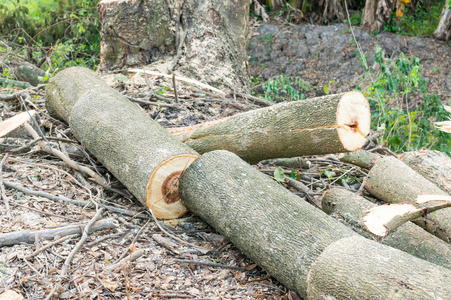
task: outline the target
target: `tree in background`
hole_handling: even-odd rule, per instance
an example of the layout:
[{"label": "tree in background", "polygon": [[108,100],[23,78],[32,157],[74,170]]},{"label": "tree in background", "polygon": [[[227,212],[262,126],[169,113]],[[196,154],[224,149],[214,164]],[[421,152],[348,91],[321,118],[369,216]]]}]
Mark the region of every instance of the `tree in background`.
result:
[{"label": "tree in background", "polygon": [[451,39],[451,4],[450,0],[447,0],[441,14],[438,26],[434,33],[434,37],[435,37],[440,40],[450,41]]}]

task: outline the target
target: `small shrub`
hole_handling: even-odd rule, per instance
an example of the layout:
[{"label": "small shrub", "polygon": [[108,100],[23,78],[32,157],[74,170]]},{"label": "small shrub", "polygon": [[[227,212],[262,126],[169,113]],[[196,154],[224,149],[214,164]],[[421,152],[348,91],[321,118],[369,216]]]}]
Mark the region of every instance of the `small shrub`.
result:
[{"label": "small shrub", "polygon": [[[375,54],[375,61],[379,69],[370,85],[364,92],[370,102],[372,113],[372,130],[383,130],[384,134],[381,138],[380,142],[386,143],[388,147],[397,152],[416,150],[422,148],[437,149],[450,155],[451,140],[448,134],[440,131],[435,128],[432,122],[446,120],[448,115],[438,96],[427,92],[427,82],[420,74],[421,68],[418,57],[406,57],[402,52],[398,57],[392,58],[385,57],[384,52],[380,47],[376,47]],[[419,103],[413,103],[409,100],[413,97],[420,98]]]}]

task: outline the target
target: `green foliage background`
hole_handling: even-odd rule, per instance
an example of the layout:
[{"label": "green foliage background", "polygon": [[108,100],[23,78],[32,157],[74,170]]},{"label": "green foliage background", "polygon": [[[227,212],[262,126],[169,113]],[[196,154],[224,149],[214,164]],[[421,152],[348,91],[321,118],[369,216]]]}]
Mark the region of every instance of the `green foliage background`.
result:
[{"label": "green foliage background", "polygon": [[[65,68],[74,65],[78,65],[95,68],[98,63],[98,59],[100,48],[100,23],[98,18],[97,5],[100,0],[0,0],[0,32],[1,36],[0,51],[5,53],[13,47],[17,56],[38,65],[45,69]],[[49,59],[48,63],[45,58]]]}]

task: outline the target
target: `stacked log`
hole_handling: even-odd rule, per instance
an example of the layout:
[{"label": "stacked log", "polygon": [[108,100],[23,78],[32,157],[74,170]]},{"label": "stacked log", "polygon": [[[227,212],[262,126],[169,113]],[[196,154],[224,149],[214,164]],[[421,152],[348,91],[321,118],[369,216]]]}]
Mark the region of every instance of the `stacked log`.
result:
[{"label": "stacked log", "polygon": [[281,158],[320,154],[338,153],[358,150],[364,145],[366,136],[370,128],[370,114],[368,102],[362,94],[357,92],[350,92],[342,94],[331,95],[300,101],[283,103],[239,114],[226,118],[190,127],[169,129],[172,134],[201,154],[215,150],[227,150],[236,154],[249,163],[255,163],[264,159]]},{"label": "stacked log", "polygon": [[85,68],[73,67],[59,73],[51,80],[47,89],[46,107],[51,115],[63,120],[69,124],[74,134],[109,171],[126,186],[135,197],[145,206],[149,207],[158,218],[174,218],[185,214],[186,208],[179,202],[177,184],[178,178],[185,168],[199,156],[196,152],[172,136],[161,126],[138,107],[118,92],[111,88],[91,71]]},{"label": "stacked log", "polygon": [[[125,98],[95,78],[94,74],[86,69],[72,68],[62,72],[49,84],[47,105],[52,114],[68,122],[77,138],[120,180],[125,184],[141,203],[149,205],[149,200],[157,196],[151,186],[157,181],[160,194],[169,210],[173,209],[173,202],[179,196],[184,205],[215,228],[243,252],[261,266],[282,283],[306,299],[428,299],[437,298],[448,299],[451,294],[451,271],[400,251],[364,238],[346,226],[305,202],[251,166],[234,154],[224,150],[209,152],[198,158],[196,152],[176,139]],[[349,117],[333,112],[334,119],[322,128],[314,127],[333,140],[334,145],[347,144],[342,138],[353,131],[361,135],[360,122],[349,122]],[[330,101],[329,110],[339,111],[341,95],[329,98],[322,102],[325,107]],[[305,115],[313,115],[319,107],[313,105]],[[269,130],[266,138],[270,139],[276,132]],[[309,131],[310,127],[303,126],[299,131]],[[72,73],[80,80],[73,80]],[[259,115],[263,118],[266,112]],[[337,115],[344,118],[336,119]]]},{"label": "stacked log", "polygon": [[[416,172],[401,161],[393,157],[384,157],[376,162],[369,172],[364,184],[365,188],[375,197],[388,203],[398,203],[409,202],[416,206],[417,195],[441,195],[448,196],[448,194]],[[447,242],[451,244],[451,215],[448,208],[415,220],[414,222],[428,231]]]}]

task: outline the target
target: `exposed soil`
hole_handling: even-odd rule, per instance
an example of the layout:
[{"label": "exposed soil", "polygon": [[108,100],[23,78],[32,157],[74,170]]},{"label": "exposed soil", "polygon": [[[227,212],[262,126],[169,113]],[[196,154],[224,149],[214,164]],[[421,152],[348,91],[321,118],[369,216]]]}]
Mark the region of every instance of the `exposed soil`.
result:
[{"label": "exposed soil", "polygon": [[[114,219],[118,228],[91,233],[85,245],[76,254],[70,265],[68,276],[60,276],[66,258],[81,237],[75,236],[57,243],[39,253],[33,253],[61,237],[48,241],[42,239],[32,244],[21,243],[0,248],[0,294],[8,288],[20,293],[27,299],[43,299],[53,293],[53,298],[70,299],[125,299],[129,293],[131,299],[153,298],[160,299],[297,299],[294,295],[243,255],[211,227],[191,214],[179,220],[160,222],[160,226],[180,239],[208,250],[207,254],[168,235],[160,229],[150,216],[139,218],[106,211],[102,217]],[[301,77],[313,86],[308,97],[323,95],[323,85],[328,84],[332,93],[351,90],[358,84],[364,71],[351,36],[345,25],[324,26],[254,25],[249,50],[249,68],[252,75],[263,81],[280,74]],[[44,152],[34,143],[19,152],[12,153],[1,165],[3,181],[15,183],[27,188],[73,199],[116,206],[136,213],[145,211],[127,192],[119,182],[76,141],[67,125],[48,117],[44,105],[44,90],[26,91],[32,98],[24,102],[20,97],[0,103],[2,121],[26,109],[38,109],[42,123],[41,127],[46,136],[71,139],[72,143],[48,140],[52,147],[63,149],[79,164],[97,168],[99,174],[108,179],[111,189],[106,189],[71,169],[60,160]],[[82,227],[94,216],[96,210],[25,193],[6,187],[6,195],[11,207],[9,218],[4,202],[0,202],[0,232],[7,233],[29,230],[36,231],[76,224]],[[385,33],[373,37],[356,28],[356,37],[367,55],[371,67],[374,43],[379,43],[389,56],[401,51],[420,57],[431,91],[439,93],[443,102],[451,101],[451,47],[429,38],[403,37]],[[177,89],[181,103],[177,109],[140,104],[152,118],[167,127],[192,125],[260,107],[250,100],[231,97],[224,99],[208,91],[177,83]],[[294,170],[311,190],[309,195],[293,189],[300,197],[299,201],[310,200],[314,206],[325,188],[337,185],[344,186],[354,191],[358,190],[366,170],[343,164],[333,155],[320,158],[308,158],[311,163],[308,169],[293,166],[284,168],[287,175]],[[106,74],[103,78],[112,86],[129,97],[153,102],[158,101],[153,94],[158,88],[167,99],[164,103],[174,104],[173,82],[157,77],[150,78],[149,86],[142,77]],[[255,166],[271,176],[275,168],[273,161]],[[0,94],[7,94],[19,91],[5,87]],[[131,249],[140,254],[131,261]],[[344,173],[351,181],[337,180]]]}]

